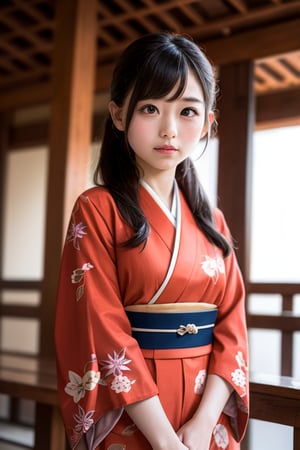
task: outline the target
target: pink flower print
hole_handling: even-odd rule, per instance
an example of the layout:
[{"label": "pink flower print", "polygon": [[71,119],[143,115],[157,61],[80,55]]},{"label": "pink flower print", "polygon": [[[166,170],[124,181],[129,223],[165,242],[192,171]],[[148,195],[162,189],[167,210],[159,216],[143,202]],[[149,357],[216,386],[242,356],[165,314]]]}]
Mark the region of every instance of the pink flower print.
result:
[{"label": "pink flower print", "polygon": [[86,433],[90,428],[93,425],[94,421],[92,418],[95,412],[94,410],[88,411],[90,412],[85,413],[84,409],[79,405],[78,406],[78,414],[74,414],[74,416],[73,417],[77,424],[76,424],[74,429],[76,433]]},{"label": "pink flower print", "polygon": [[81,193],[80,198],[83,202],[88,203],[89,199],[89,197],[83,194],[82,195]]},{"label": "pink flower print", "polygon": [[215,285],[218,280],[220,274],[225,274],[225,267],[223,258],[221,256],[217,255],[213,258],[209,256],[205,255],[204,257],[205,259],[206,260],[201,263],[201,266],[203,270],[207,275],[213,279]]},{"label": "pink flower print", "polygon": [[131,385],[135,383],[135,380],[131,381],[127,376],[123,376],[123,371],[128,371],[131,369],[127,365],[132,361],[125,358],[125,354],[126,350],[124,347],[118,354],[115,350],[112,355],[108,354],[108,360],[101,361],[100,363],[103,369],[106,369],[107,371],[105,375],[105,378],[111,375],[114,377],[111,383],[111,389],[117,393],[124,392],[129,392],[131,389]]},{"label": "pink flower print", "polygon": [[91,263],[86,263],[80,268],[74,269],[71,276],[71,282],[74,284],[79,283],[82,281],[84,282],[77,288],[76,293],[76,299],[78,302],[83,295],[84,295],[85,281],[85,273],[90,270],[94,267]]},{"label": "pink flower print", "polygon": [[131,360],[125,358],[125,354],[126,350],[124,347],[118,354],[115,350],[112,355],[108,354],[108,360],[105,360],[100,363],[103,368],[104,369],[108,369],[108,370],[105,376],[107,377],[112,374],[116,376],[122,375],[122,371],[127,371],[131,369],[125,366],[131,362]]},{"label": "pink flower print", "polygon": [[197,376],[195,380],[194,392],[197,394],[202,394],[204,389],[206,379],[207,371],[204,369],[199,371]]},{"label": "pink flower print", "polygon": [[82,434],[82,431],[81,433],[77,432],[74,428],[73,430],[73,433],[71,437],[72,449],[73,447],[75,448],[78,443],[78,442],[81,438]]},{"label": "pink flower print", "polygon": [[131,385],[134,384],[135,381],[130,381],[128,377],[126,376],[121,375],[117,375],[112,382],[111,385],[112,390],[113,390],[117,393],[125,392],[129,392],[131,389]]},{"label": "pink flower print", "polygon": [[218,448],[225,449],[227,448],[229,444],[229,440],[228,433],[224,425],[220,424],[217,424],[214,429],[213,434],[215,442]]},{"label": "pink flower print", "polygon": [[77,224],[76,224],[72,222],[69,227],[69,228],[67,236],[67,241],[72,241],[75,249],[80,250],[79,239],[81,239],[87,234],[85,231],[86,225],[85,225],[81,222]]}]

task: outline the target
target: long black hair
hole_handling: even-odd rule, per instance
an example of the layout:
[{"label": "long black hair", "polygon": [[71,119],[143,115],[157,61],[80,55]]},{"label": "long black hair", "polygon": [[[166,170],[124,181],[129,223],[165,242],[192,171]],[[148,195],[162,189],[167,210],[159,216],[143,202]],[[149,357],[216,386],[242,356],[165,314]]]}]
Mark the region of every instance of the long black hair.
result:
[{"label": "long black hair", "polygon": [[[124,244],[132,248],[146,243],[149,232],[149,225],[139,205],[139,187],[140,173],[134,158],[134,154],[128,143],[127,134],[130,122],[137,102],[149,98],[161,98],[165,96],[178,84],[178,88],[173,98],[178,98],[182,93],[186,85],[189,70],[191,70],[199,81],[203,91],[205,106],[206,122],[209,130],[210,126],[207,114],[215,108],[216,86],[214,69],[204,54],[195,43],[185,36],[164,32],[159,32],[144,36],[130,44],[119,57],[114,70],[112,79],[110,97],[118,106],[122,106],[129,93],[130,97],[126,118],[125,131],[121,132],[114,127],[110,114],[107,116],[99,161],[94,174],[94,181],[96,185],[104,184],[112,195],[123,218],[133,229],[134,235]],[[177,166],[176,173],[176,179],[179,187],[183,193],[198,225],[210,242],[222,249],[224,256],[228,255],[230,251],[230,246],[226,239],[216,230],[209,202],[198,178],[193,162],[188,157]],[[210,133],[205,136],[207,141]]]}]

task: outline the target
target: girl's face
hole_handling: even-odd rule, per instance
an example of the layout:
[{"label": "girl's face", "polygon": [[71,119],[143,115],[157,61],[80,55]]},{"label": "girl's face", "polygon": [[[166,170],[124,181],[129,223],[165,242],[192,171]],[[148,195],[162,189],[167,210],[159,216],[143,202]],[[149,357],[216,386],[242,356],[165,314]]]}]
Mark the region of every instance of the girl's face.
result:
[{"label": "girl's face", "polygon": [[[167,171],[174,177],[177,165],[192,153],[198,145],[200,140],[207,133],[207,125],[205,121],[205,108],[203,92],[199,82],[191,70],[189,72],[186,86],[181,96],[174,100],[170,100],[176,91],[177,86],[165,97],[157,99],[148,99],[139,101],[135,107],[128,131],[128,141],[135,154],[137,165],[141,168],[144,178],[152,177],[163,171]],[[130,98],[129,95],[121,109],[114,102],[110,102],[110,110],[115,126],[123,132],[125,128],[126,114]],[[209,112],[209,121],[212,122],[214,117],[212,112]]]}]

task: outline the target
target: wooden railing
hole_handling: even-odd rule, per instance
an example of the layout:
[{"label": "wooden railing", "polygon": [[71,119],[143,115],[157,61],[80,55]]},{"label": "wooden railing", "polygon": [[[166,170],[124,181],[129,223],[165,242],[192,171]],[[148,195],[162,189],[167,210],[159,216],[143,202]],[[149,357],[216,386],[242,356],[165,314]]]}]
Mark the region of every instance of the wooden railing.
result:
[{"label": "wooden railing", "polygon": [[[293,450],[300,450],[300,381],[291,377],[257,374],[252,374],[250,378],[250,414],[251,418],[258,419],[264,421],[277,423],[293,427]],[[267,442],[265,447],[261,447],[268,449]]]},{"label": "wooden railing", "polygon": [[35,425],[35,439],[34,450],[64,450],[68,448],[66,444],[65,434],[59,408],[56,381],[56,375],[55,362],[52,360],[43,359],[36,357],[17,356],[6,354],[0,354],[0,393],[9,395],[12,398],[33,400],[36,404]]},{"label": "wooden railing", "polygon": [[282,299],[282,306],[280,314],[252,314],[248,312],[247,317],[247,324],[249,329],[268,329],[279,330],[281,333],[281,364],[280,373],[284,376],[292,376],[293,374],[294,332],[300,331],[300,316],[295,314],[293,307],[293,303],[295,296],[300,294],[300,284],[294,283],[247,283],[246,288],[248,294],[280,295]]},{"label": "wooden railing", "polygon": [[[35,450],[64,450],[69,447],[66,443],[64,430],[59,409],[56,381],[55,362],[51,360],[45,360],[35,357],[23,357],[4,354],[0,355],[0,393],[9,395],[10,397],[31,399],[36,402],[37,408],[35,431]],[[294,450],[300,450],[300,381],[290,377],[282,377],[258,374],[251,374],[250,381],[250,418],[292,426],[294,430]]]}]

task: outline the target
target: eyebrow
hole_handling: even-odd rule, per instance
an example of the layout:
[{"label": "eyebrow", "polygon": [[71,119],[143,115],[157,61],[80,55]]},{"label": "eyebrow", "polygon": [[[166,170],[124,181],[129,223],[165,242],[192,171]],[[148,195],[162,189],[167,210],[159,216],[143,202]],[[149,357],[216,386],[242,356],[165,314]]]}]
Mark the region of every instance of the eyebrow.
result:
[{"label": "eyebrow", "polygon": [[201,98],[191,97],[182,97],[181,100],[183,101],[192,102],[203,103],[203,100],[199,99]]},{"label": "eyebrow", "polygon": [[[183,97],[179,98],[180,101],[186,102],[190,102],[203,104],[204,102],[205,101],[201,99],[196,97]],[[178,100],[178,99],[174,99],[173,98],[165,100],[168,102],[173,102],[174,100]]]}]

